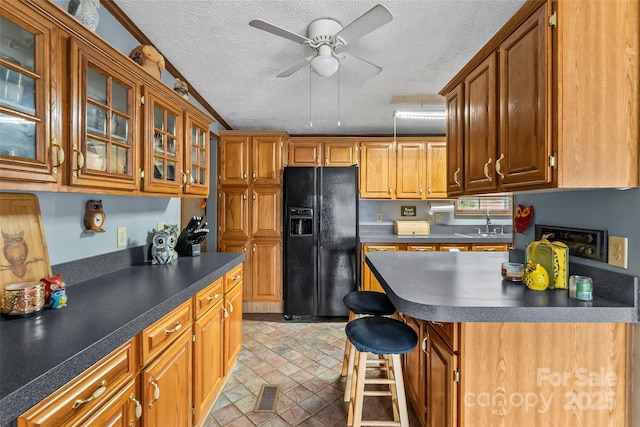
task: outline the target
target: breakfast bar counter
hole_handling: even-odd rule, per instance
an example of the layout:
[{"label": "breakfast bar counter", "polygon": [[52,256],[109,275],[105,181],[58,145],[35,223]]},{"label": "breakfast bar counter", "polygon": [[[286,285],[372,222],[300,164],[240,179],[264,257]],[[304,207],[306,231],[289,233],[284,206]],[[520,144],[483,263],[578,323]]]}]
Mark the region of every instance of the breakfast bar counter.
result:
[{"label": "breakfast bar counter", "polygon": [[[619,280],[616,275],[604,275],[600,282],[594,279],[594,300],[588,301],[570,299],[566,288],[541,291],[530,290],[523,283],[501,280],[501,263],[508,260],[508,253],[446,252],[417,253],[413,252],[374,252],[366,254],[366,262],[398,310],[417,319],[445,322],[610,322],[633,323],[638,322],[638,310],[637,301],[638,287],[637,278],[626,276]],[[616,283],[603,283],[604,280],[614,280]]]},{"label": "breakfast bar counter", "polygon": [[638,322],[638,281],[636,277],[570,263],[568,273],[592,276],[594,285],[593,301],[570,300],[567,289],[530,290],[521,282],[502,281],[501,263],[508,260],[519,261],[517,251],[506,253],[462,252],[374,252],[366,254],[366,262],[398,311],[396,317],[412,327],[418,336],[420,344],[410,355],[412,374],[408,375],[409,398],[417,412],[429,420],[428,425],[527,427],[573,425],[629,427],[639,425],[632,417],[632,379],[639,374],[633,362],[633,323]]}]

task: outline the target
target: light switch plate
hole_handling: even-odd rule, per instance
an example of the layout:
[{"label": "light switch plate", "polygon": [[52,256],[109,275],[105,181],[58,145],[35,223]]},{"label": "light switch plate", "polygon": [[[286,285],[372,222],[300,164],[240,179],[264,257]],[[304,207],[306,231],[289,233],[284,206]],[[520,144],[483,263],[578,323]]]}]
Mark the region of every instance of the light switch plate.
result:
[{"label": "light switch plate", "polygon": [[609,236],[608,245],[608,263],[611,265],[620,267],[624,268],[628,268],[628,238],[626,237]]}]

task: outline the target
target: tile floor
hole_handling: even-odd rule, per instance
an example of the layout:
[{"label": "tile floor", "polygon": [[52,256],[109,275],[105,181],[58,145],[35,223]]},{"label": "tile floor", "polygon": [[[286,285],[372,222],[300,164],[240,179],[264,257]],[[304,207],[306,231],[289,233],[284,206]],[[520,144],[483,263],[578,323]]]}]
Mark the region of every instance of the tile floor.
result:
[{"label": "tile floor", "polygon": [[[308,323],[283,321],[282,315],[258,314],[245,314],[243,321],[243,346],[232,374],[205,423],[205,427],[261,426],[265,427],[308,426],[322,427],[333,426],[346,426],[347,404],[343,402],[344,378],[340,377],[345,340],[344,322],[322,322]],[[279,385],[278,400],[275,412],[253,412],[262,384]],[[392,419],[389,398],[370,397],[365,399],[364,418]],[[419,423],[410,409],[410,427],[419,427]]]}]

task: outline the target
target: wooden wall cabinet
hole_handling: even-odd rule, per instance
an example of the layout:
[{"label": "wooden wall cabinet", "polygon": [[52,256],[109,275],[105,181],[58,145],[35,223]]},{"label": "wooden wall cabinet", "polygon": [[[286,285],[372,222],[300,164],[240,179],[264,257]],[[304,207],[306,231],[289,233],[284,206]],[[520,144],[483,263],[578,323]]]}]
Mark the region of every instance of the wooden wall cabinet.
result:
[{"label": "wooden wall cabinet", "polygon": [[283,150],[287,134],[280,132],[250,132],[220,131],[218,169],[219,173],[218,186],[218,246],[221,251],[246,252],[244,286],[244,301],[245,311],[282,312],[282,198]]},{"label": "wooden wall cabinet", "polygon": [[[0,97],[1,116],[0,127],[0,175],[3,189],[20,189],[23,182],[31,182],[39,189],[51,191],[57,189],[62,175],[61,167],[68,152],[62,147],[64,139],[61,127],[57,124],[61,118],[60,97],[61,75],[59,65],[55,58],[61,54],[57,28],[54,23],[44,17],[34,13],[22,3],[3,1],[0,5],[0,25],[4,31],[0,47],[3,53],[0,62],[7,79],[6,83],[7,89]],[[30,48],[21,48],[20,44],[11,44],[12,36],[14,41],[19,40],[30,44]],[[19,92],[18,81],[23,81],[22,93]]]},{"label": "wooden wall cabinet", "polygon": [[344,137],[326,138],[304,137],[291,137],[287,146],[288,158],[287,166],[350,166],[358,164],[359,139],[354,138]]},{"label": "wooden wall cabinet", "polygon": [[[598,2],[575,2],[564,0],[549,0],[545,2],[528,1],[454,78],[440,93],[447,98],[448,169],[447,178],[449,195],[472,194],[554,188],[563,189],[633,187],[639,186],[639,95],[640,5],[635,0],[621,0],[604,9]],[[586,35],[582,28],[591,28]]]},{"label": "wooden wall cabinet", "polygon": [[446,197],[446,149],[445,139],[441,137],[426,137],[416,138],[402,137],[396,139],[396,144],[392,141],[383,139],[361,141],[360,178],[360,197],[364,199],[416,199],[421,200]]},{"label": "wooden wall cabinet", "polygon": [[[14,134],[12,139],[0,138],[0,178],[3,188],[17,190],[68,192],[89,192],[101,194],[180,196],[206,197],[209,191],[209,127],[213,119],[182,98],[165,84],[147,73],[129,58],[82,25],[52,2],[9,0],[0,6],[3,33],[1,65],[11,79],[22,81],[22,92],[8,90],[0,99],[1,114],[13,117],[11,121],[2,120],[0,134]],[[8,45],[20,46],[26,34],[30,46],[16,50]],[[6,32],[8,38],[15,37],[13,43],[3,37]],[[15,131],[16,119],[21,131]]]}]

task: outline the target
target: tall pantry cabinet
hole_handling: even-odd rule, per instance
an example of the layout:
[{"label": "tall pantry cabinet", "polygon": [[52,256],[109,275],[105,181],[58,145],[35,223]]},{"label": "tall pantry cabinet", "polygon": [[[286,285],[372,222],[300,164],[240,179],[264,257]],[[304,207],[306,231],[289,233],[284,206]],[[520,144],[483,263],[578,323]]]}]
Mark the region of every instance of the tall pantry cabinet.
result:
[{"label": "tall pantry cabinet", "polygon": [[218,149],[218,250],[226,252],[242,252],[246,253],[243,301],[243,311],[248,312],[282,312],[282,181],[284,144],[289,135],[283,132],[264,132],[220,131]]}]

